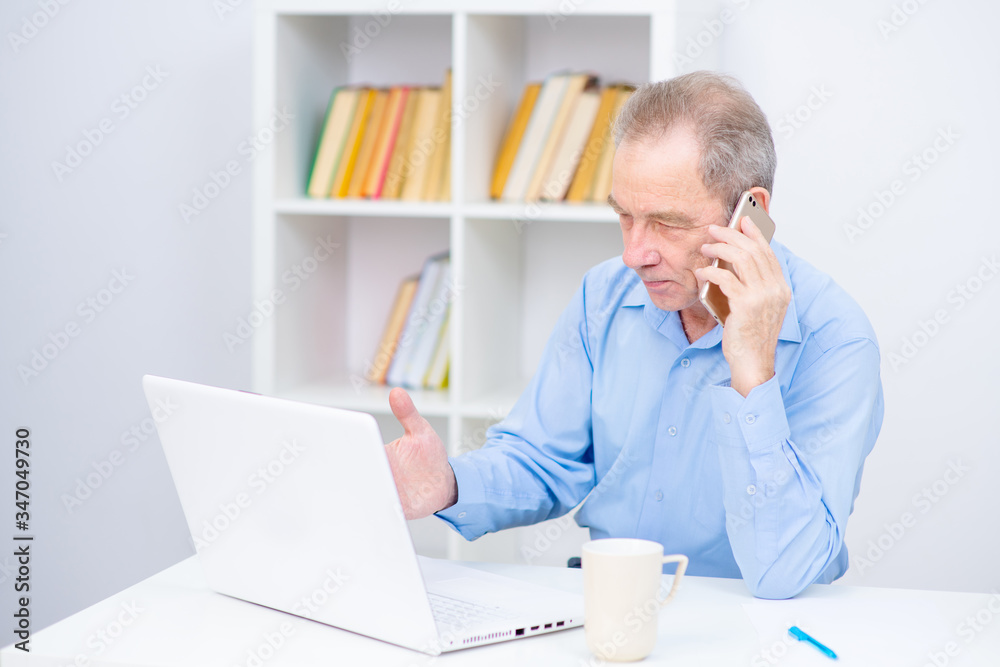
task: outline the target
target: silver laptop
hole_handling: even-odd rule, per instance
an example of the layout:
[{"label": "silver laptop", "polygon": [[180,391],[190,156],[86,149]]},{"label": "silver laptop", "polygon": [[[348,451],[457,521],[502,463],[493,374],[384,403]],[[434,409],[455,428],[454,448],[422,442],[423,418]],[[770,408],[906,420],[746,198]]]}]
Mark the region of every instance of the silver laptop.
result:
[{"label": "silver laptop", "polygon": [[143,379],[145,395],[156,420],[160,439],[208,584],[217,592],[433,655],[443,652],[546,633],[583,624],[583,597],[415,554],[376,421],[371,415],[146,375]]}]

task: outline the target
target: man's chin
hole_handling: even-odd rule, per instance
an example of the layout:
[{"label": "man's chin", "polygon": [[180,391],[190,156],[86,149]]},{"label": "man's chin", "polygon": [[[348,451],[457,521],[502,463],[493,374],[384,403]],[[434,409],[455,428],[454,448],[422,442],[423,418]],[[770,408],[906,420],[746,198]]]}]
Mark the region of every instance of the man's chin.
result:
[{"label": "man's chin", "polygon": [[677,283],[670,281],[663,281],[656,283],[649,283],[643,282],[652,302],[658,309],[666,311],[677,311],[685,309],[698,302],[698,297]]}]

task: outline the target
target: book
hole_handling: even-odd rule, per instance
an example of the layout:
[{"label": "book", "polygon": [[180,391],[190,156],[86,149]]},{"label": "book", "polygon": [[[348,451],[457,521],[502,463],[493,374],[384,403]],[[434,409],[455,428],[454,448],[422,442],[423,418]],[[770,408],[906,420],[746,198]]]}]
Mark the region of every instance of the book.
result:
[{"label": "book", "polygon": [[361,196],[376,199],[380,197],[389,163],[400,125],[402,116],[409,93],[409,87],[394,87],[390,89],[382,120],[378,130],[378,135],[372,156],[362,188]]},{"label": "book", "polygon": [[589,197],[597,165],[606,142],[611,140],[610,132],[612,115],[618,94],[619,86],[608,86],[602,91],[600,104],[589,136],[565,200],[572,202],[585,202]]},{"label": "book", "polygon": [[532,111],[536,102],[542,84],[538,82],[531,82],[526,85],[517,108],[505,132],[494,166],[490,189],[490,197],[495,200],[501,197],[517,152],[520,145]]},{"label": "book", "polygon": [[451,300],[450,294],[453,287],[451,279],[451,264],[446,256],[439,260],[439,269],[435,278],[434,287],[422,317],[423,324],[414,340],[412,352],[407,362],[402,384],[411,388],[420,388],[424,386],[424,381],[437,348]]},{"label": "book", "polygon": [[586,147],[586,142],[594,123],[601,100],[601,96],[597,90],[585,90],[579,97],[553,158],[548,174],[542,182],[540,193],[541,198],[553,201],[562,201],[566,195],[580,159]]},{"label": "book", "polygon": [[436,349],[427,372],[423,379],[423,387],[430,389],[444,389],[448,383],[448,372],[450,356],[450,324],[451,310],[449,305],[448,311],[445,315]]},{"label": "book", "polygon": [[357,90],[358,96],[357,105],[345,139],[341,155],[329,192],[329,197],[340,198],[346,195],[351,173],[357,157],[360,146],[362,129],[370,113],[375,91],[368,88],[361,88]]},{"label": "book", "polygon": [[430,257],[425,261],[421,272],[416,291],[386,377],[387,384],[403,385],[406,379],[408,364],[426,327],[430,304],[437,289],[437,283],[442,267],[442,261],[450,256],[445,252]]},{"label": "book", "polygon": [[580,95],[587,88],[596,85],[596,77],[586,74],[570,74],[565,91],[562,96],[548,132],[545,137],[543,145],[523,199],[530,201],[536,201],[541,197],[543,184],[547,176],[558,145],[561,141]]},{"label": "book", "polygon": [[348,131],[352,122],[358,97],[357,90],[344,87],[340,87],[333,91],[321,135],[317,145],[316,155],[307,185],[307,195],[314,197],[326,197],[329,193],[346,137]]},{"label": "book", "polygon": [[[589,200],[595,202],[605,202],[611,191],[612,183],[613,160],[615,151],[614,139],[609,134],[596,169],[592,189],[589,196]],[[621,108],[633,92],[634,88],[624,86],[619,88],[611,118],[611,126]]]},{"label": "book", "polygon": [[362,128],[362,138],[356,162],[352,171],[345,197],[356,198],[361,196],[362,189],[376,144],[389,93],[386,89],[376,90],[369,117]]},{"label": "book", "polygon": [[508,201],[523,201],[540,154],[569,82],[569,74],[555,74],[548,77],[544,82],[537,101],[533,109],[502,194],[502,199]]},{"label": "book", "polygon": [[451,183],[451,159],[450,138],[449,140],[449,148],[444,158],[443,175],[437,198],[438,201],[450,201],[451,199],[450,191]]},{"label": "book", "polygon": [[431,134],[432,150],[429,160],[427,174],[421,199],[425,201],[442,201],[441,192],[445,169],[449,168],[451,159],[445,159],[450,155],[451,144],[450,140],[451,128],[451,99],[452,77],[450,68],[445,74],[445,79],[441,91],[436,120]]},{"label": "book", "polygon": [[415,275],[403,280],[398,289],[381,339],[376,349],[373,364],[367,369],[366,376],[369,381],[380,384],[384,384],[404,326],[418,286],[419,276]]},{"label": "book", "polygon": [[426,88],[422,90],[416,110],[410,137],[410,145],[407,151],[405,165],[403,169],[404,181],[399,198],[405,201],[418,201],[422,200],[434,147],[433,132],[439,116],[439,109],[442,92],[440,88]]},{"label": "book", "polygon": [[411,88],[403,110],[399,128],[393,148],[389,164],[380,196],[384,199],[398,199],[402,189],[405,176],[406,158],[410,145],[410,139],[417,108],[424,89],[420,88]]}]

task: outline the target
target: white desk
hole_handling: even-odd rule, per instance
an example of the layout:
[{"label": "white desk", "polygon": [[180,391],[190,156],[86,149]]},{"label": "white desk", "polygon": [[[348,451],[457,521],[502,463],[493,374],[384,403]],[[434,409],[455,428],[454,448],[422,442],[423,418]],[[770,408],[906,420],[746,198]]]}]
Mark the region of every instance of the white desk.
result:
[{"label": "white desk", "polygon": [[[585,666],[602,664],[586,651],[583,628],[432,657],[211,592],[206,586],[198,561],[193,557],[32,636],[28,654],[9,646],[0,651],[0,663],[5,667],[91,665],[207,665],[255,667],[279,667],[287,665],[382,665],[399,666],[452,665]],[[1000,596],[838,586],[814,586],[794,600],[774,602],[752,599],[741,581],[698,577],[687,577],[673,603],[661,614],[658,646],[644,664],[703,665],[766,667],[773,665],[862,665],[876,667],[901,664],[910,667],[968,665],[996,667],[1000,664]],[[483,569],[577,591],[582,589],[581,571],[571,569],[470,563]],[[785,640],[787,626],[796,622],[841,655],[835,664],[808,645]]]}]

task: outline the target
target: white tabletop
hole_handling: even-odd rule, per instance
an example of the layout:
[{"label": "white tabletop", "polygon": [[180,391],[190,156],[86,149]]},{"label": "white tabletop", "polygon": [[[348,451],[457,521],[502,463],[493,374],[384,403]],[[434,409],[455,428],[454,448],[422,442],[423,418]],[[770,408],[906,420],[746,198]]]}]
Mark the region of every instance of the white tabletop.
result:
[{"label": "white tabletop", "polygon": [[[197,559],[193,557],[32,636],[28,654],[9,646],[0,651],[2,666],[177,665],[218,665],[252,667],[295,665],[383,665],[407,667],[430,665],[563,665],[578,667],[603,664],[588,653],[581,628],[433,657],[211,592],[207,587]],[[658,644],[646,664],[705,665],[764,667],[775,665],[824,665],[907,666],[1000,665],[1000,595],[973,594],[815,585],[792,601],[768,601],[752,599],[742,581],[688,576],[673,603],[661,613]],[[581,570],[479,563],[465,563],[489,571],[575,591],[582,591]],[[835,664],[812,647],[787,639],[787,628],[795,623],[836,651],[841,657]]]}]

